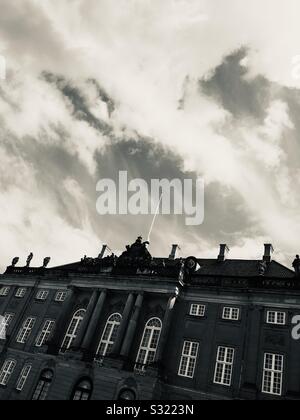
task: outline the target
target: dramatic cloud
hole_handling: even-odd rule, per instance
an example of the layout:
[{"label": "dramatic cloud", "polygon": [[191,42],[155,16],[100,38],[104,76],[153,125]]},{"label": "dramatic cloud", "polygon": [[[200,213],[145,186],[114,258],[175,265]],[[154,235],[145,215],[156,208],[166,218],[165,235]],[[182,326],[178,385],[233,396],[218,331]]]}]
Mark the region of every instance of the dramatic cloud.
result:
[{"label": "dramatic cloud", "polygon": [[281,261],[288,263],[298,250],[300,190],[299,174],[300,86],[292,66],[294,57],[300,54],[298,43],[300,4],[298,0],[254,0],[249,4],[236,0],[119,0],[117,5],[110,0],[62,0],[58,2],[34,0],[0,0],[0,53],[7,60],[7,79],[0,82],[0,196],[1,268],[16,254],[25,261],[26,254],[33,250],[40,264],[47,254],[53,257],[53,265],[75,260],[86,254],[97,255],[103,241],[118,250],[140,233],[147,236],[152,217],[100,217],[96,212],[96,184],[99,178],[116,178],[119,170],[128,170],[131,177],[150,179],[154,177],[182,178],[202,176],[206,183],[206,215],[204,225],[187,229],[181,217],[159,217],[151,239],[153,253],[167,256],[172,242],[182,243],[183,255],[216,256],[218,242],[229,242],[234,257],[260,257],[264,240],[273,241]]}]

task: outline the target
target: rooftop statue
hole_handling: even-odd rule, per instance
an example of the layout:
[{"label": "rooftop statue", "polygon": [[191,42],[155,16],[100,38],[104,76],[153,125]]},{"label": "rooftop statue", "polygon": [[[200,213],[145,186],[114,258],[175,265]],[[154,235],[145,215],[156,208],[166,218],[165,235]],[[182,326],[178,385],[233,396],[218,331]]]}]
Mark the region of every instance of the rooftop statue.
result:
[{"label": "rooftop statue", "polygon": [[293,265],[295,272],[297,276],[300,276],[300,259],[299,255],[296,255],[296,259],[294,260]]},{"label": "rooftop statue", "polygon": [[15,257],[12,261],[12,267],[15,267],[19,261],[19,257]]},{"label": "rooftop statue", "polygon": [[138,237],[135,243],[130,246],[131,245],[126,245],[126,251],[122,254],[120,258],[136,258],[151,259],[152,257],[149,251],[148,250],[148,246],[151,244],[147,241],[143,243],[142,236]]},{"label": "rooftop statue", "polygon": [[43,262],[43,268],[47,268],[47,267],[49,264],[51,260],[51,258],[50,257],[46,257]]},{"label": "rooftop statue", "polygon": [[26,263],[26,267],[29,268],[32,260],[33,258],[33,253],[31,252],[27,259]]}]

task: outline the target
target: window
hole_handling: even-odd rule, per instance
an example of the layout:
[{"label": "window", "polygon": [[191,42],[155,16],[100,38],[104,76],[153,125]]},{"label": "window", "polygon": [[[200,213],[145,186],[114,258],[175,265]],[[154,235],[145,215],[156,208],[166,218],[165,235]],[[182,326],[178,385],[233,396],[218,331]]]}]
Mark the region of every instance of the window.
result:
[{"label": "window", "polygon": [[21,328],[17,337],[17,342],[23,344],[25,344],[27,341],[30,335],[35,324],[36,320],[35,318],[28,318],[23,324],[22,328]]},{"label": "window", "polygon": [[88,378],[87,380],[83,380],[77,384],[75,388],[73,393],[72,400],[77,401],[87,401],[91,399],[92,391],[92,384],[90,380]]},{"label": "window", "polygon": [[137,358],[135,368],[136,371],[144,372],[147,365],[148,365],[154,362],[159,341],[162,327],[162,323],[160,319],[156,318],[152,318],[147,322],[141,342],[140,347]]},{"label": "window", "polygon": [[57,302],[63,302],[65,301],[67,296],[67,292],[61,291],[60,291],[56,293],[55,300]]},{"label": "window", "polygon": [[36,299],[42,301],[46,301],[48,297],[49,293],[49,291],[43,290],[39,290],[36,296]]},{"label": "window", "polygon": [[23,298],[25,295],[27,291],[27,289],[25,288],[18,288],[15,294],[15,297],[19,298]]},{"label": "window", "polygon": [[97,351],[97,355],[103,357],[110,353],[113,347],[115,340],[116,340],[118,331],[122,320],[122,316],[120,314],[116,313],[117,314],[114,314],[109,317],[102,335]]},{"label": "window", "polygon": [[10,287],[2,287],[0,290],[0,297],[4,297],[8,296],[8,295],[10,291]]},{"label": "window", "polygon": [[87,310],[81,309],[74,314],[70,324],[63,342],[61,351],[64,351],[70,349],[77,336],[80,326],[84,318],[86,311]]},{"label": "window", "polygon": [[240,314],[240,310],[238,308],[226,307],[223,310],[223,319],[226,320],[238,321],[239,319]]},{"label": "window", "polygon": [[269,311],[267,313],[267,322],[268,324],[281,325],[286,325],[286,314],[285,312]]},{"label": "window", "polygon": [[42,373],[33,395],[32,400],[36,401],[41,400],[43,401],[46,400],[50,389],[53,378],[53,373],[51,370],[47,370],[43,372]]},{"label": "window", "polygon": [[205,305],[197,304],[192,304],[190,310],[190,315],[193,316],[200,317],[204,317],[205,315],[206,310],[206,306]]},{"label": "window", "polygon": [[14,370],[16,366],[16,362],[13,360],[6,360],[4,363],[0,372],[0,385],[5,386],[7,385]]},{"label": "window", "polygon": [[54,329],[55,325],[55,321],[47,320],[46,320],[44,324],[43,328],[38,337],[36,341],[36,347],[42,347],[49,339]]},{"label": "window", "polygon": [[5,313],[0,323],[0,340],[5,340],[6,338],[7,330],[13,319],[14,315],[15,314],[9,313]]},{"label": "window", "polygon": [[234,360],[235,350],[231,348],[223,347],[219,347],[218,350],[216,365],[215,372],[214,383],[217,384],[227,386],[231,386],[232,374]]},{"label": "window", "polygon": [[266,353],[264,357],[264,368],[263,377],[262,392],[268,394],[280,396],[282,395],[283,368],[284,358],[282,355]]},{"label": "window", "polygon": [[30,364],[28,364],[24,366],[19,377],[18,382],[17,380],[16,390],[21,391],[22,391],[25,385],[31,371],[32,367]]},{"label": "window", "polygon": [[181,360],[178,375],[181,376],[189,378],[193,378],[198,354],[199,344],[200,343],[195,342],[185,341],[183,347]]},{"label": "window", "polygon": [[118,400],[123,401],[134,401],[136,400],[136,396],[135,392],[130,389],[124,389],[119,393]]}]

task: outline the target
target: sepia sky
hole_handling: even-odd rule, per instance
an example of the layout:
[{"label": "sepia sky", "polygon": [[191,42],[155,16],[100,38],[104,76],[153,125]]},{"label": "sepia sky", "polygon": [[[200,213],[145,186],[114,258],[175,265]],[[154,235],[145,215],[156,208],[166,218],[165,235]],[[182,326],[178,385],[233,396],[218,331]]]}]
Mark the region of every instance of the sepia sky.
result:
[{"label": "sepia sky", "polygon": [[153,229],[150,252],[157,256],[168,256],[173,242],[181,244],[182,256],[216,257],[219,243],[228,243],[234,258],[261,258],[265,241],[272,242],[276,250],[276,259],[290,266],[294,255],[300,251],[300,80],[300,4],[298,0],[134,0],[0,0],[0,55],[6,59],[6,80],[0,80],[0,270],[8,265],[14,256],[19,256],[23,266],[28,253],[35,253],[33,265],[41,265],[43,257],[50,256],[54,265],[75,261],[84,255],[97,256],[104,242],[114,250],[122,250],[140,234],[146,238],[152,221],[152,216],[99,216],[96,211],[96,183],[103,178],[117,179],[118,170],[127,170],[132,178],[203,178],[206,184],[205,221],[201,227],[185,227],[184,217],[159,216]]}]

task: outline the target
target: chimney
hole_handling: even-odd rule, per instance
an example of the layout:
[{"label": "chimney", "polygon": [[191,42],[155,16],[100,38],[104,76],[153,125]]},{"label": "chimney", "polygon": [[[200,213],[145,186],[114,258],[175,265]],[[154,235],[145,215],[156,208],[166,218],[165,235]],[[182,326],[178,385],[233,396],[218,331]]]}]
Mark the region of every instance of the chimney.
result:
[{"label": "chimney", "polygon": [[263,259],[264,262],[269,263],[272,261],[272,256],[274,252],[274,248],[273,248],[272,244],[266,244],[264,245],[265,249]]},{"label": "chimney", "polygon": [[103,258],[108,247],[107,245],[103,245],[101,252],[102,253],[100,253],[98,258],[101,259]]},{"label": "chimney", "polygon": [[228,244],[221,244],[220,247],[220,252],[218,257],[218,261],[220,262],[224,262],[227,258],[228,252],[229,254],[230,248],[226,245]]},{"label": "chimney", "polygon": [[181,249],[180,248],[179,245],[176,244],[172,245],[171,255],[170,253],[169,258],[171,260],[175,260],[176,258],[177,251]]}]

